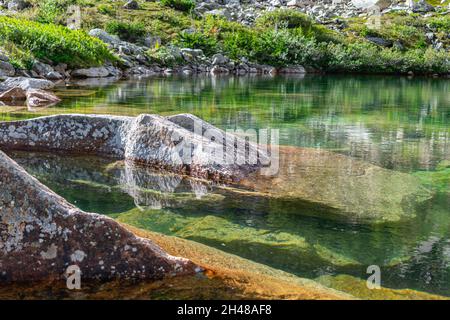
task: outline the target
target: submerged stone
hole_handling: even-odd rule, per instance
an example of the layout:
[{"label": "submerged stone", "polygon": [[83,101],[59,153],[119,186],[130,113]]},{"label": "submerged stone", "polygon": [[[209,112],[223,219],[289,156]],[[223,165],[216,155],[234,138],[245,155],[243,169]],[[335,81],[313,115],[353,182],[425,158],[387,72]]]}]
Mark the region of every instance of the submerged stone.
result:
[{"label": "submerged stone", "polygon": [[287,147],[280,147],[280,169],[276,177],[270,177],[251,175],[240,183],[252,191],[245,194],[250,197],[268,197],[279,208],[295,212],[299,206],[311,209],[303,211],[315,215],[320,215],[322,211],[328,215],[347,218],[359,222],[394,222],[414,218],[419,210],[421,205],[432,197],[432,193],[422,185],[418,179],[411,175],[383,168],[339,154],[319,149]]},{"label": "submerged stone", "polygon": [[361,263],[345,255],[323,245],[314,242],[300,235],[279,230],[272,230],[260,227],[239,224],[229,220],[225,217],[210,215],[201,215],[197,216],[188,213],[182,214],[176,212],[149,210],[143,211],[134,209],[117,216],[117,220],[139,228],[161,232],[213,246],[225,251],[234,253],[252,260],[274,266],[272,259],[276,258],[276,265],[282,265],[291,270],[312,270],[319,266],[341,268],[359,267]]},{"label": "submerged stone", "polygon": [[450,193],[450,161],[444,160],[439,163],[436,167],[436,170],[432,171],[418,171],[413,174],[416,177],[426,186],[435,190],[439,192],[446,193]]},{"label": "submerged stone", "polygon": [[[200,133],[191,131],[168,118],[155,115],[142,115],[135,118],[131,117],[80,115],[58,115],[23,121],[7,122],[0,123],[0,148],[7,150],[27,150],[68,152],[82,154],[91,154],[122,159],[144,165],[175,172],[213,180],[231,181],[237,180],[261,167],[261,161],[257,159],[254,163],[247,160],[242,164],[235,164],[235,157],[246,159],[246,152],[252,145],[240,149],[230,142],[232,149],[224,152],[227,145],[220,140],[216,141],[204,137],[202,133],[202,125],[209,125],[200,119],[188,114],[190,120],[194,119],[200,126]],[[232,136],[237,142],[240,138]]]},{"label": "submerged stone", "polygon": [[[52,116],[23,121],[0,123],[0,148],[7,150],[25,150],[65,152],[97,155],[126,160],[126,162],[151,168],[231,184],[214,186],[215,193],[221,194],[223,201],[209,201],[208,208],[244,208],[260,212],[279,212],[350,219],[357,222],[370,223],[395,222],[414,218],[421,205],[432,196],[431,192],[423,187],[418,179],[410,175],[386,169],[336,153],[311,148],[279,147],[279,158],[261,151],[260,146],[245,142],[240,138],[230,135],[192,115],[167,116],[143,115],[135,117],[73,115]],[[135,170],[129,169],[124,178],[130,179],[129,190],[133,197],[142,199],[139,203],[151,202],[154,198],[151,193],[141,191],[139,186],[146,178],[133,177]],[[273,175],[265,175],[265,164],[279,160],[279,170]],[[169,197],[164,203],[176,207],[178,198]],[[200,192],[206,187],[202,183],[194,182]],[[255,162],[250,162],[249,154],[256,154]],[[245,159],[244,163],[238,165],[237,158]],[[245,145],[243,149],[237,148],[240,144]],[[173,176],[174,183],[180,177]],[[212,140],[211,136],[221,138]]]},{"label": "submerged stone", "polygon": [[171,256],[149,240],[137,237],[111,219],[104,216],[83,212],[52,192],[27,173],[16,163],[0,151],[0,282],[50,280],[63,279],[68,267],[75,265],[80,268],[83,279],[143,279],[156,280],[175,275],[195,274],[197,266],[188,260]]}]

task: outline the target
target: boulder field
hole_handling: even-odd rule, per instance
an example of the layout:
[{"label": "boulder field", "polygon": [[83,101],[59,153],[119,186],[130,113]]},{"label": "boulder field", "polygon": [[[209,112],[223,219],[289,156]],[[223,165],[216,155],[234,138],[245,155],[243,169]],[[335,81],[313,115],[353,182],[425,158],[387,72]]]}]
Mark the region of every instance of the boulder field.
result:
[{"label": "boulder field", "polygon": [[[190,114],[182,114],[168,117],[152,115],[142,115],[135,118],[131,117],[81,115],[62,115],[38,118],[32,120],[0,123],[0,149],[7,150],[45,151],[102,156],[126,161],[127,167],[123,179],[129,187],[129,193],[139,200],[140,205],[154,204],[156,199],[147,193],[143,196],[139,190],[144,188],[135,169],[136,165],[216,182],[214,193],[222,195],[222,201],[202,202],[201,206],[240,208],[264,212],[275,211],[335,217],[371,223],[395,222],[414,218],[423,203],[432,197],[432,193],[421,185],[419,179],[410,175],[386,169],[342,155],[322,150],[281,146],[278,153],[270,156],[260,145],[246,143],[244,149],[236,147],[243,142],[241,138],[231,139],[219,129]],[[250,149],[258,156],[254,163],[246,162],[238,165],[235,161],[227,162],[223,160],[247,156]],[[279,166],[278,171],[271,175],[261,174],[267,165],[275,161]],[[223,140],[206,138],[205,132],[223,133]],[[177,198],[168,196],[163,200],[166,205],[177,207]],[[195,129],[195,124],[200,124],[200,130]],[[224,152],[210,152],[219,150]],[[191,183],[197,185],[202,182]]]}]

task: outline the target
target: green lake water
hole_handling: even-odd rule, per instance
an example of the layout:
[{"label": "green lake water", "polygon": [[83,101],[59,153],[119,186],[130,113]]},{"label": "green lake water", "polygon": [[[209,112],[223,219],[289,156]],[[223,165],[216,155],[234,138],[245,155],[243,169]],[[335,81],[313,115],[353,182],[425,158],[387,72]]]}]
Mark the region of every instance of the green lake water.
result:
[{"label": "green lake water", "polygon": [[220,249],[303,277],[314,278],[324,275],[348,274],[365,280],[367,266],[377,264],[382,270],[382,285],[391,288],[408,288],[450,296],[450,80],[440,79],[355,76],[312,76],[308,77],[239,77],[159,77],[119,82],[83,81],[60,87],[55,91],[64,99],[58,106],[31,111],[21,107],[0,107],[0,120],[14,120],[61,113],[83,113],[137,115],[143,113],[171,114],[192,113],[223,129],[259,129],[274,128],[280,130],[280,144],[325,149],[389,169],[417,176],[426,188],[434,191],[434,197],[421,210],[417,218],[407,222],[377,225],[355,223],[305,215],[300,205],[297,212],[286,214],[273,207],[260,211],[243,200],[239,206],[227,206],[219,201],[224,197],[214,186],[178,176],[131,168],[105,159],[72,157],[18,152],[11,155],[30,172],[51,188],[83,210],[105,214],[135,226],[204,243]]}]

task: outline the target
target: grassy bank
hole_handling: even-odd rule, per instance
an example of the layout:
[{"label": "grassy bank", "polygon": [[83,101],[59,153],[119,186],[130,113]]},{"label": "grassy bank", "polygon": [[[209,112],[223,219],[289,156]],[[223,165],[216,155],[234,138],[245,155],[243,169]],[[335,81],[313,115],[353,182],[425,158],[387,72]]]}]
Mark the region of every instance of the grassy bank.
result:
[{"label": "grassy bank", "polygon": [[113,61],[116,59],[110,52],[104,43],[97,39],[91,37],[81,30],[70,30],[65,27],[52,24],[44,24],[27,20],[4,17],[0,17],[0,40],[5,48],[14,58],[13,60],[16,66],[28,68],[33,64],[33,58],[50,60],[56,63],[64,63],[76,67],[101,65],[108,60]]},{"label": "grassy bank", "polygon": [[[450,71],[449,52],[444,50],[450,46],[450,16],[437,13],[429,17],[417,14],[395,13],[383,15],[380,22],[380,28],[368,28],[366,19],[360,18],[343,19],[341,31],[337,32],[314,22],[305,15],[293,10],[280,10],[268,13],[257,19],[254,26],[250,27],[215,16],[197,18],[191,13],[192,5],[191,0],[139,1],[139,10],[126,10],[122,8],[124,1],[100,0],[33,0],[33,7],[21,12],[16,16],[37,22],[15,23],[11,20],[6,20],[28,38],[36,39],[32,45],[8,35],[5,40],[13,42],[22,50],[29,51],[39,59],[45,51],[51,53],[50,59],[75,64],[100,64],[105,60],[112,59],[111,55],[97,42],[80,31],[67,31],[58,25],[64,24],[67,18],[66,11],[69,5],[78,3],[82,8],[82,28],[86,31],[93,28],[101,28],[119,36],[124,40],[140,43],[146,35],[159,36],[162,43],[148,51],[148,55],[156,63],[171,65],[183,63],[171,57],[169,48],[173,46],[202,49],[208,57],[220,51],[236,61],[245,58],[255,63],[282,66],[300,64],[331,72],[391,73],[444,74]],[[443,50],[435,50],[426,35],[429,26],[433,29],[437,41],[443,43]],[[385,47],[370,42],[366,37],[378,37],[392,43]],[[55,50],[62,45],[63,50]]]}]

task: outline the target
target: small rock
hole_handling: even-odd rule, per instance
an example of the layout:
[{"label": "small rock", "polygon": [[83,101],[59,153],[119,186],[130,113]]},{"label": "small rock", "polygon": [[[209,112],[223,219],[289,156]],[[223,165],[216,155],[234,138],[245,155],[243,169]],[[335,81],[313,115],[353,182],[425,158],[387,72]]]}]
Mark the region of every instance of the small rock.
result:
[{"label": "small rock", "polygon": [[117,36],[113,35],[111,35],[105,31],[101,29],[93,29],[89,31],[89,35],[97,38],[108,44],[112,45],[116,45],[120,43],[121,41]]},{"label": "small rock", "polygon": [[131,10],[135,10],[139,9],[139,5],[136,0],[131,0],[127,2],[123,7],[125,9]]},{"label": "small rock", "polygon": [[26,92],[27,104],[28,107],[40,107],[53,105],[61,101],[57,96],[47,91],[35,89],[31,89]]},{"label": "small rock", "polygon": [[220,65],[215,65],[210,71],[211,74],[227,74],[229,73],[229,69],[228,69],[224,67],[218,66]]},{"label": "small rock", "polygon": [[0,61],[0,77],[10,77],[15,75],[15,68],[8,62],[4,61]]},{"label": "small rock", "polygon": [[385,47],[391,47],[393,44],[393,42],[389,40],[384,39],[379,37],[369,36],[367,36],[366,39],[371,42],[380,46]]},{"label": "small rock", "polygon": [[219,53],[212,56],[212,63],[214,66],[217,65],[224,65],[228,63],[229,61],[229,59],[223,55]]},{"label": "small rock", "polygon": [[0,100],[2,101],[6,101],[25,100],[26,98],[26,91],[19,87],[15,87],[5,91],[0,94]]},{"label": "small rock", "polygon": [[306,73],[306,71],[304,67],[299,65],[300,66],[290,66],[278,69],[278,73],[283,74],[302,74]]},{"label": "small rock", "polygon": [[30,6],[30,3],[26,1],[22,0],[13,0],[9,1],[7,6],[8,10],[13,11],[20,11]]},{"label": "small rock", "polygon": [[92,67],[94,68],[89,68],[77,69],[71,72],[72,77],[85,78],[99,78],[106,77],[110,75],[110,73],[107,68],[103,67]]}]

